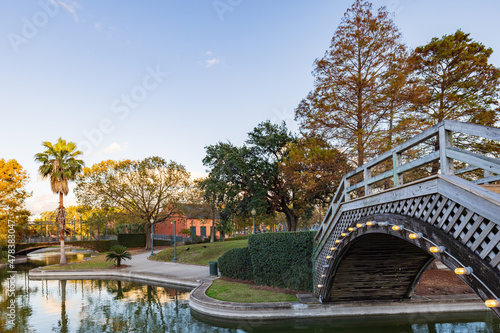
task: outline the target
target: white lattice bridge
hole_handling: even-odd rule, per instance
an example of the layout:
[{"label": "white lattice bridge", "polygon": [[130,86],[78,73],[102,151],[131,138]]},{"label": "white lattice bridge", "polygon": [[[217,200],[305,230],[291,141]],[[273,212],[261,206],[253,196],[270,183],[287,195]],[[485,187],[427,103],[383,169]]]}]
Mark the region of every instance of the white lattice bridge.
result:
[{"label": "white lattice bridge", "polygon": [[315,293],[322,302],[331,302],[376,299],[405,299],[411,297],[414,289],[423,272],[434,259],[438,259],[457,274],[467,284],[500,316],[499,298],[500,294],[500,202],[499,185],[491,184],[500,180],[500,161],[484,153],[477,153],[486,144],[490,145],[500,143],[500,129],[452,121],[445,121],[438,124],[344,176],[316,236],[317,245],[313,257],[315,272]]}]

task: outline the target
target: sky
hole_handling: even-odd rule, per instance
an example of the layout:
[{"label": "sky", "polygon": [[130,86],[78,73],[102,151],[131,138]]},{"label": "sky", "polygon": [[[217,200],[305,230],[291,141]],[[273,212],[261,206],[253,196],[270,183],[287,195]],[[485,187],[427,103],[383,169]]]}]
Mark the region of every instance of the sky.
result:
[{"label": "sky", "polygon": [[[249,132],[262,121],[286,122],[290,130],[296,132],[298,127],[294,120],[294,109],[313,87],[312,69],[314,60],[323,56],[338,25],[353,0],[191,0],[138,1],[56,0],[0,0],[0,158],[17,160],[30,174],[28,189],[34,193],[27,201],[27,207],[34,215],[57,208],[57,196],[51,192],[49,182],[39,178],[33,156],[43,150],[42,141],[56,142],[59,137],[76,143],[85,153],[83,159],[88,166],[106,159],[141,159],[155,155],[183,164],[194,178],[207,174],[202,162],[206,146],[227,140],[236,145],[243,144]],[[459,28],[475,39],[494,50],[490,63],[500,67],[500,19],[500,2],[496,0],[471,1],[457,0],[373,0],[373,8],[387,7],[408,46],[412,48],[428,43],[432,38],[454,33]],[[72,191],[65,199],[65,206],[77,203]]]}]

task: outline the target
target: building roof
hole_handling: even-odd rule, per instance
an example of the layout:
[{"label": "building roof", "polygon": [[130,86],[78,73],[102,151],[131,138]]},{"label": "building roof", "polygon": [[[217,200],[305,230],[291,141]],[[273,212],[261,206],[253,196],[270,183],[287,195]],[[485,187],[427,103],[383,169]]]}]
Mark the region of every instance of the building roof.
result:
[{"label": "building roof", "polygon": [[[179,209],[182,214],[184,214],[187,219],[212,219],[213,215],[213,211],[209,205],[201,204],[182,204],[184,205],[180,205]],[[216,213],[215,218],[220,220],[220,216],[217,210]]]}]

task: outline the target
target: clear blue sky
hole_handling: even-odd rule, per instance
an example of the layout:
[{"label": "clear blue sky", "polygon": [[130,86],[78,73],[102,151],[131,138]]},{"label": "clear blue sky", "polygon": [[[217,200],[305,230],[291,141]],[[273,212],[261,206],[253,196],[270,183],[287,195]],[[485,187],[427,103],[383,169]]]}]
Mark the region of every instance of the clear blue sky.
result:
[{"label": "clear blue sky", "polygon": [[[0,105],[1,109],[0,158],[17,159],[31,174],[30,189],[35,191],[27,206],[35,214],[57,207],[57,197],[51,193],[49,183],[38,179],[33,155],[41,150],[41,141],[55,141],[59,137],[76,142],[87,151],[84,159],[87,166],[104,159],[142,158],[156,155],[182,163],[197,177],[205,172],[202,161],[205,146],[227,140],[239,145],[259,122],[270,119],[276,122],[286,120],[292,130],[298,129],[293,120],[293,110],[312,87],[311,69],[314,59],[323,55],[346,9],[352,4],[352,0],[284,0],[116,1],[53,0],[29,1],[0,0],[2,8],[0,15]],[[500,20],[500,1],[469,1],[387,0],[373,2],[375,8],[386,5],[395,15],[394,19],[409,46],[413,47],[427,43],[433,37],[453,33],[459,28],[495,51],[490,61],[500,67]],[[67,204],[75,204],[71,194],[67,199]]]}]

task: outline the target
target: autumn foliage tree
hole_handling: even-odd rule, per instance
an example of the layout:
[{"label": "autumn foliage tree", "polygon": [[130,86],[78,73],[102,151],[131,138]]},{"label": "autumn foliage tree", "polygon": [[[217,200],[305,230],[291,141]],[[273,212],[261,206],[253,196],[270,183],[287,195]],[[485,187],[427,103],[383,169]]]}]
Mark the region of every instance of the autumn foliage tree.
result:
[{"label": "autumn foliage tree", "polygon": [[13,159],[10,160],[0,159],[0,245],[5,245],[7,241],[9,225],[9,220],[15,223],[14,226],[17,241],[21,241],[21,237],[25,235],[27,231],[27,223],[30,213],[25,206],[25,201],[32,193],[26,190],[26,186],[29,180],[29,175],[17,161]]},{"label": "autumn foliage tree", "polygon": [[444,120],[455,120],[475,123],[483,125],[494,125],[498,120],[498,100],[500,88],[500,70],[488,62],[493,50],[471,39],[470,35],[459,30],[453,34],[444,36],[440,38],[433,38],[430,43],[415,49],[410,60],[414,69],[426,88],[425,98],[422,102],[420,109],[421,113],[421,120],[426,127]]},{"label": "autumn foliage tree", "polygon": [[318,134],[331,140],[339,147],[345,148],[357,166],[361,165],[376,152],[373,148],[379,145],[379,137],[383,122],[387,117],[387,98],[388,80],[384,79],[384,75],[389,72],[394,61],[398,60],[395,54],[404,52],[400,34],[384,8],[379,9],[377,13],[373,14],[371,3],[364,0],[357,0],[345,14],[332,39],[330,47],[322,59],[316,59],[314,73],[315,79],[315,87],[299,105],[296,111],[296,118],[300,123],[301,129],[309,133]]},{"label": "autumn foliage tree", "polygon": [[331,198],[344,174],[351,170],[350,169],[346,156],[331,146],[326,140],[318,137],[301,137],[287,147],[287,155],[285,159],[279,163],[279,171],[287,185],[293,193],[295,199],[297,203],[301,203],[297,208],[297,212],[299,216],[312,216],[315,206],[324,207],[330,203]]},{"label": "autumn foliage tree", "polygon": [[129,217],[142,222],[146,229],[146,248],[150,248],[151,242],[149,235],[151,231],[151,219],[156,223],[161,222],[178,212],[178,205],[185,202],[186,190],[190,185],[190,174],[186,170],[184,166],[173,161],[167,161],[160,157],[150,157],[142,160],[103,161],[83,170],[83,175],[77,178],[76,195],[81,204],[91,207],[104,208],[114,207],[124,211]]}]

